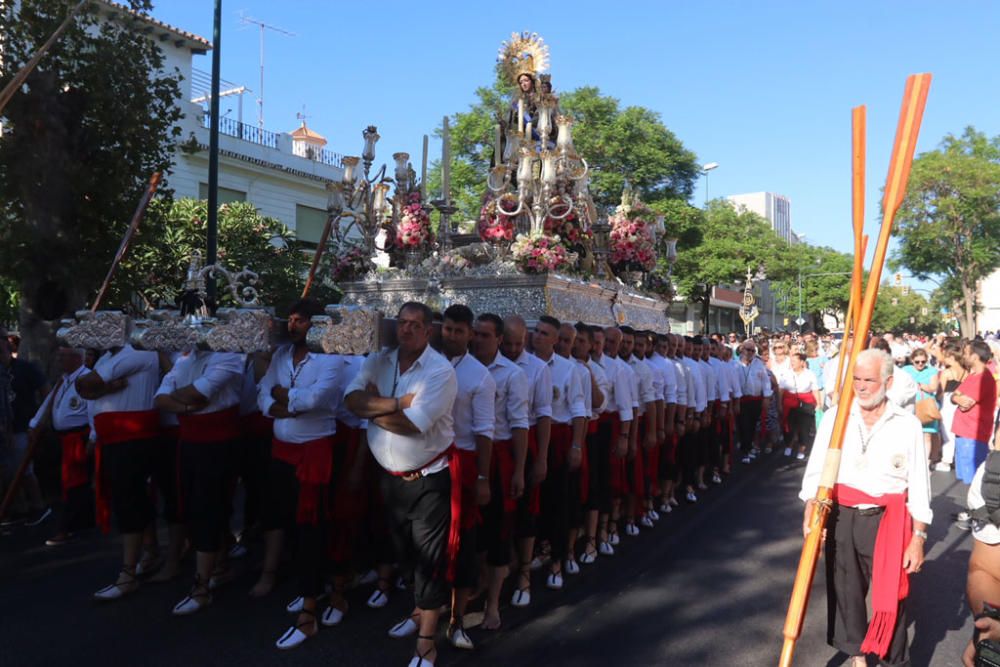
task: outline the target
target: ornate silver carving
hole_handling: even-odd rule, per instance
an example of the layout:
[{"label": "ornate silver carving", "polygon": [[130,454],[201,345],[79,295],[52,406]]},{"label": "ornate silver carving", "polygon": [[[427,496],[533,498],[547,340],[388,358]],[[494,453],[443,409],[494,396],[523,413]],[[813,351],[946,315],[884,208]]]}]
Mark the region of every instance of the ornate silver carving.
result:
[{"label": "ornate silver carving", "polygon": [[131,318],[120,311],[99,311],[92,313],[86,309],[75,313],[75,320],[63,320],[63,326],[57,332],[57,337],[60,343],[69,347],[101,350],[105,350],[125,346],[129,341],[129,336],[132,326]]},{"label": "ornate silver carving", "polygon": [[382,313],[373,308],[341,305],[331,305],[326,307],[326,315],[312,317],[312,325],[307,335],[307,344],[311,351],[332,354],[359,355],[379,351],[381,340]]},{"label": "ornate silver carving", "polygon": [[249,353],[266,351],[270,349],[275,328],[272,317],[269,312],[259,308],[247,308],[231,309],[226,308],[218,310],[215,318],[192,316],[181,317],[177,311],[153,311],[149,319],[137,321],[131,339],[134,346],[138,349],[160,351],[182,351],[196,349],[223,352]]}]

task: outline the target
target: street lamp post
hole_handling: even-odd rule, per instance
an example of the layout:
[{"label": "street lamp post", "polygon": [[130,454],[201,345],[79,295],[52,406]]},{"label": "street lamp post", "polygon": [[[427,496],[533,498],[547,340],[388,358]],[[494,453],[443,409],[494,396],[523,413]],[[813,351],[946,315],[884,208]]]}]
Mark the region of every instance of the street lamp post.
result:
[{"label": "street lamp post", "polygon": [[710,162],[702,165],[702,172],[705,177],[705,201],[706,207],[709,200],[708,178],[709,172],[719,167],[719,163],[715,162]]}]

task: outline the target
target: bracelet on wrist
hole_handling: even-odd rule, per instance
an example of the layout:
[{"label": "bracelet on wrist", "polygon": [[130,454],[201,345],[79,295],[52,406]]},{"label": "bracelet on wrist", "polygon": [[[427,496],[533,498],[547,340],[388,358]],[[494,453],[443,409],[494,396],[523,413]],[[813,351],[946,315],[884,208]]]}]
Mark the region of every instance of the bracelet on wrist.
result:
[{"label": "bracelet on wrist", "polygon": [[477,481],[487,481],[488,479],[487,475],[479,474],[477,478]]},{"label": "bracelet on wrist", "polygon": [[919,529],[913,529],[913,535],[916,537],[921,537],[925,542],[928,538],[927,532]]}]

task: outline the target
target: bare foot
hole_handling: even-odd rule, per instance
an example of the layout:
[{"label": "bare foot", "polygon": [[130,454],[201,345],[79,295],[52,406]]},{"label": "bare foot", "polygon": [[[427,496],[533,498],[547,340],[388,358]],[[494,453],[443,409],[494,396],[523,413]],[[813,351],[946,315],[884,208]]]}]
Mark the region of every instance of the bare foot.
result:
[{"label": "bare foot", "polygon": [[480,627],[485,630],[499,630],[501,626],[501,618],[498,610],[486,610],[484,618]]},{"label": "bare foot", "polygon": [[250,591],[250,596],[257,598],[267,596],[273,589],[276,581],[274,572],[262,572],[262,573],[258,581]]},{"label": "bare foot", "polygon": [[318,632],[318,626],[315,615],[310,613],[300,613],[296,622],[296,627],[304,634],[309,637],[315,636]]}]

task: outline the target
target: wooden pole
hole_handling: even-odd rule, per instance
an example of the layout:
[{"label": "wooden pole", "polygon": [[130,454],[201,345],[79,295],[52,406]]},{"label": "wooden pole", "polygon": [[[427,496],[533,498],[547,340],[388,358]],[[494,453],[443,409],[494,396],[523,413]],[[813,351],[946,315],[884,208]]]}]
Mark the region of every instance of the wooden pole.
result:
[{"label": "wooden pole", "polygon": [[311,290],[320,261],[325,251],[328,240],[331,233],[333,223],[335,216],[329,213],[326,219],[325,225],[318,243],[301,297],[306,298]]},{"label": "wooden pole", "polygon": [[98,310],[118,266],[123,259],[134,236],[141,220],[148,205],[155,193],[160,183],[162,176],[161,172],[156,172],[152,176],[144,194],[140,201],[117,251],[112,263],[91,308],[92,313]]},{"label": "wooden pole", "polygon": [[16,74],[0,93],[0,114],[14,95],[22,86],[44,56],[68,28],[79,12],[88,4],[89,0],[81,0],[78,4],[72,9],[57,29],[49,38],[33,55],[27,64],[20,70]]},{"label": "wooden pole", "polygon": [[[863,300],[860,307],[856,330],[856,338],[869,330],[896,212],[903,199],[931,79],[930,73],[908,76],[883,199],[883,219]],[[831,438],[813,507],[808,523],[809,531],[805,538],[783,632],[784,641],[779,661],[780,667],[791,667],[795,644],[800,635],[821,544],[822,533],[832,504],[832,492],[838,476],[843,438],[854,394],[853,383],[845,381],[841,390]],[[851,348],[850,359],[847,366],[847,378],[851,377],[861,346],[857,340]],[[859,141],[856,132],[853,141]]]}]

